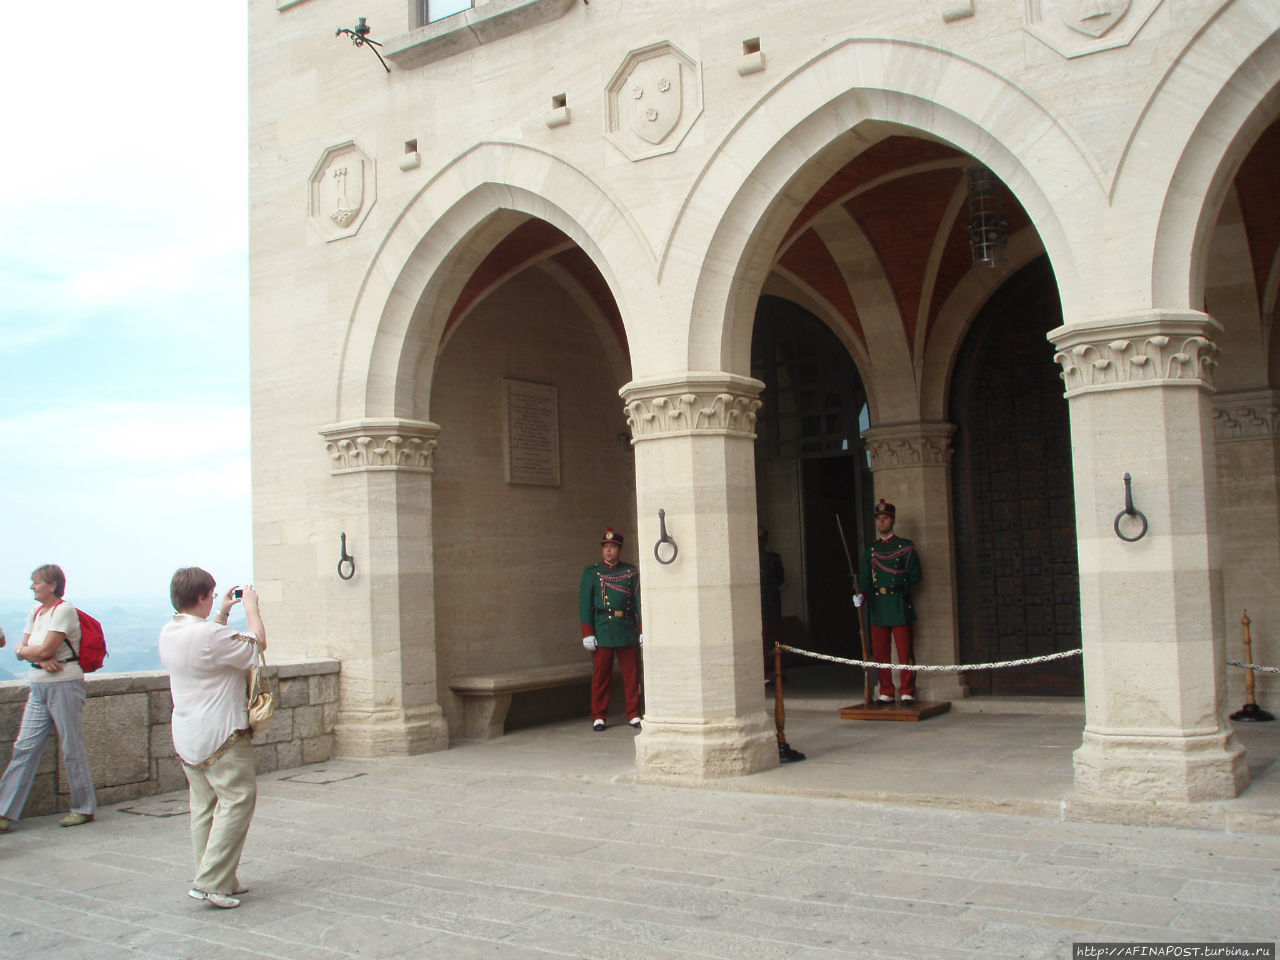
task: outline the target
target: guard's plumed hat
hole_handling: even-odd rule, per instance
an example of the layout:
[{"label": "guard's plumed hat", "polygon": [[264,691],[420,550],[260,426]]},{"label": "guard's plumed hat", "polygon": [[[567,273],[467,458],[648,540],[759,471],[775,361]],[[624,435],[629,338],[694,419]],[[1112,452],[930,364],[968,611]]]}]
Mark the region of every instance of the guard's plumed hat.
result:
[{"label": "guard's plumed hat", "polygon": [[618,532],[614,531],[612,527],[606,527],[600,542],[602,546],[609,543],[615,543],[622,547],[624,541],[624,536]]},{"label": "guard's plumed hat", "polygon": [[896,518],[896,507],[882,498],[876,505],[874,512],[876,515],[885,514]]}]

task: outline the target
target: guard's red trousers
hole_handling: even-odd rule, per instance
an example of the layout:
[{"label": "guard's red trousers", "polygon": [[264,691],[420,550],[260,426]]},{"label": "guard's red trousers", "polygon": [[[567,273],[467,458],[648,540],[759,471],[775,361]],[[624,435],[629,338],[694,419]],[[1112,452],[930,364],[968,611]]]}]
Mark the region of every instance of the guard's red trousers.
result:
[{"label": "guard's red trousers", "polygon": [[628,721],[640,717],[638,671],[639,645],[619,647],[598,647],[593,653],[593,672],[591,698],[591,719],[606,719],[610,700],[614,655],[618,659],[623,681],[626,704],[626,717]]},{"label": "guard's red trousers", "polygon": [[[870,625],[873,658],[876,662],[885,663],[890,662],[891,652],[891,639],[897,651],[897,659],[900,664],[908,664],[912,662],[912,628],[909,623],[890,627]],[[915,696],[915,671],[903,669],[900,673],[900,695],[905,696]],[[895,693],[891,669],[878,669],[880,694],[893,697]]]}]

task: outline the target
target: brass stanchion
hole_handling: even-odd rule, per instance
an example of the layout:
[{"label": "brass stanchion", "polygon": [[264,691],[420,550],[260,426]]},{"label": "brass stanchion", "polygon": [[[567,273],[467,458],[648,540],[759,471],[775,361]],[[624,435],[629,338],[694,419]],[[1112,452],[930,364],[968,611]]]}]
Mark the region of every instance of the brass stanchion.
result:
[{"label": "brass stanchion", "polygon": [[791,748],[787,742],[785,735],[785,712],[782,685],[782,653],[780,645],[775,643],[774,650],[775,723],[780,763],[798,762],[805,759],[805,754]]},{"label": "brass stanchion", "polygon": [[[1245,722],[1260,722],[1273,721],[1275,716],[1257,706],[1255,698],[1255,682],[1254,669],[1246,668],[1245,682],[1247,703],[1238,711],[1230,716],[1230,720]],[[1253,663],[1251,648],[1250,620],[1245,609],[1242,619],[1244,630],[1245,663]]]}]

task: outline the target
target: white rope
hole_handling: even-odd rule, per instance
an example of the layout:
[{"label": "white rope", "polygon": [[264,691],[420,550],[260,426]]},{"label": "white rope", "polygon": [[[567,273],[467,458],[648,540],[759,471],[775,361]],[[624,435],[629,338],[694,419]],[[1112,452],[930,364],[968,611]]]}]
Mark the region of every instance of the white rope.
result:
[{"label": "white rope", "polygon": [[925,665],[882,663],[836,657],[808,651],[782,644],[778,644],[779,649],[822,660],[853,666],[878,669],[896,669],[917,672],[954,672],[1004,668],[1042,663],[1081,655],[1082,649],[1076,649],[1019,660],[974,664],[940,665]]},{"label": "white rope", "polygon": [[[916,672],[954,672],[998,669],[1042,663],[1082,655],[1081,648],[1029,658],[1007,661],[972,664],[940,665],[922,665],[873,662],[832,656],[809,651],[778,643],[778,649],[825,661],[872,669],[904,669]],[[1267,666],[1233,660],[1228,660],[1227,665],[1273,674],[1280,674],[1280,667]]]},{"label": "white rope", "polygon": [[1233,660],[1227,660],[1229,665],[1266,673],[1280,674],[1280,667],[1265,666]]}]

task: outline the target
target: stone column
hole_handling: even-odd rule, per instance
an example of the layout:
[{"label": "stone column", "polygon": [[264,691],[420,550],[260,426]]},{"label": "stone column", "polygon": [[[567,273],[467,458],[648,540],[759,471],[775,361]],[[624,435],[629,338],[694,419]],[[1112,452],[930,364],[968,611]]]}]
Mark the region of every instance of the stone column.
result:
[{"label": "stone column", "polygon": [[[706,778],[748,774],[778,765],[776,730],[760,682],[760,603],[754,469],[754,434],[760,381],[717,372],[632,382],[622,389],[636,456],[636,480],[644,631],[645,713],[643,731],[636,739],[637,769],[641,776]],[[659,564],[652,550],[659,537],[659,509],[679,551],[670,565]]]},{"label": "stone column", "polygon": [[448,728],[438,701],[431,537],[431,473],[439,426],[425,421],[385,418],[336,423],[322,429],[336,486],[341,490],[343,525],[356,566],[356,576],[342,583],[335,576],[334,631],[346,639],[341,653],[340,702],[335,737],[337,754],[349,756],[406,755],[448,748]]},{"label": "stone column", "polygon": [[[875,479],[875,497],[893,502],[896,508],[895,531],[915,542],[921,558],[923,579],[911,594],[918,618],[913,633],[913,653],[917,664],[951,664],[957,662],[958,641],[951,483],[952,438],[954,423],[922,422],[870,428],[863,433]],[[917,675],[918,697],[922,700],[952,700],[966,697],[967,691],[958,673],[921,673]]]},{"label": "stone column", "polygon": [[[1216,394],[1213,401],[1219,490],[1226,645],[1227,659],[1244,660],[1242,616],[1247,609],[1251,622],[1253,662],[1269,665],[1280,663],[1280,582],[1274,574],[1280,564],[1280,391],[1266,389]],[[1260,706],[1274,713],[1280,706],[1280,677],[1274,674],[1255,673],[1255,695]],[[1228,667],[1228,713],[1245,703],[1245,678],[1242,669]]]},{"label": "stone column", "polygon": [[[1235,741],[1224,713],[1224,645],[1211,396],[1218,324],[1200,312],[1149,311],[1141,314],[1063,326],[1051,331],[1069,400],[1076,500],[1086,712],[1083,742],[1075,754],[1075,782],[1081,792],[1111,799],[1185,802],[1234,797],[1248,783],[1243,748]],[[1142,538],[1128,543],[1116,534],[1117,517],[1125,508],[1124,473],[1131,473],[1134,507],[1145,515],[1148,527]],[[1136,538],[1142,525],[1128,516],[1118,521],[1120,533]]]}]

